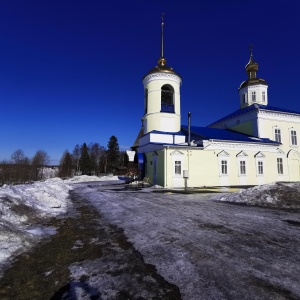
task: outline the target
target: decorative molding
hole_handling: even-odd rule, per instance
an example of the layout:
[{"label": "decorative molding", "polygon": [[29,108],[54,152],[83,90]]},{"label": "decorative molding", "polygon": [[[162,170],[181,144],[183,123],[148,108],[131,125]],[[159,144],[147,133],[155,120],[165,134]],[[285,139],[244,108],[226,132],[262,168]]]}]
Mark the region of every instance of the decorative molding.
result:
[{"label": "decorative molding", "polygon": [[253,156],[256,158],[265,158],[265,155],[261,152],[260,151]]},{"label": "decorative molding", "polygon": [[219,157],[229,157],[230,155],[225,151],[223,150],[216,155]]},{"label": "decorative molding", "polygon": [[296,154],[300,160],[300,153],[297,151],[293,149],[292,148],[289,152],[288,150],[287,157],[288,159],[292,154]]},{"label": "decorative molding", "polygon": [[179,156],[177,155],[184,155],[184,153],[178,150],[176,150],[170,153],[171,156],[175,155]]},{"label": "decorative molding", "polygon": [[260,109],[258,115],[259,115],[258,117],[262,119],[268,119],[280,121],[296,121],[294,120],[300,121],[300,113],[298,114],[289,113],[285,112],[273,112]]},{"label": "decorative molding", "polygon": [[236,157],[247,157],[248,156],[243,150],[237,154]]},{"label": "decorative molding", "polygon": [[241,150],[248,149],[252,150],[259,149],[264,149],[264,151],[275,152],[277,152],[278,145],[272,145],[268,144],[268,145],[256,143],[247,143],[219,142],[204,142],[204,148],[208,150],[221,150],[225,149],[230,150]]},{"label": "decorative molding", "polygon": [[181,78],[178,76],[174,74],[164,73],[154,73],[146,76],[143,81],[144,86],[148,84],[150,81],[157,80],[168,80],[175,81],[179,86],[181,83]]},{"label": "decorative molding", "polygon": [[285,154],[279,147],[277,150],[278,154],[283,155]]}]

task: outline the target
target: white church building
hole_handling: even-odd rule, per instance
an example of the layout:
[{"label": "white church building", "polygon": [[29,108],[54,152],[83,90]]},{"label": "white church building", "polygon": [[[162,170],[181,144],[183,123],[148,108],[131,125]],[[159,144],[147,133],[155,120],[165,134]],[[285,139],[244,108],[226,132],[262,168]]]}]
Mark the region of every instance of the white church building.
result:
[{"label": "white church building", "polygon": [[171,67],[167,66],[163,51],[164,41],[164,22],[162,22],[162,35],[161,56],[156,67],[150,70],[143,78],[144,92],[144,114],[142,118],[142,128],[133,147],[138,154],[139,168],[142,177],[148,177],[151,183],[168,188],[219,186],[257,185],[278,181],[300,181],[300,157],[298,135],[300,131],[300,113],[275,107],[269,105],[268,92],[268,85],[266,81],[257,77],[258,65],[253,59],[252,48],[250,54],[250,59],[246,67],[248,78],[239,86],[240,109],[239,109],[206,127],[189,126],[181,125],[180,96],[181,77]]}]

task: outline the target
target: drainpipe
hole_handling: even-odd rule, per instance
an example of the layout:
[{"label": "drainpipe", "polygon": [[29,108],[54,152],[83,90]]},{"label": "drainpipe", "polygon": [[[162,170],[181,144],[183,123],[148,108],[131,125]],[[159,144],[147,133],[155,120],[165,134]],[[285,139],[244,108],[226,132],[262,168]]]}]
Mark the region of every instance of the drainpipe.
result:
[{"label": "drainpipe", "polygon": [[188,144],[190,147],[191,143],[191,112],[188,112]]},{"label": "drainpipe", "polygon": [[168,152],[169,146],[168,146],[164,148],[165,164],[165,187],[168,187],[168,160],[169,158],[167,154]]}]

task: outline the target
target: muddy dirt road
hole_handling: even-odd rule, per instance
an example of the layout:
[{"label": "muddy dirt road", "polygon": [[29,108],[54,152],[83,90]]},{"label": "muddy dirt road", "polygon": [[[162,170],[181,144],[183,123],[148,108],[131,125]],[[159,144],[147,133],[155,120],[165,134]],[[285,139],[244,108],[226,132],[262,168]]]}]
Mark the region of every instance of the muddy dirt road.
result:
[{"label": "muddy dirt road", "polygon": [[[141,255],[125,237],[123,230],[104,221],[100,214],[87,202],[79,195],[74,192],[71,196],[74,206],[68,217],[60,219],[51,219],[46,225],[58,228],[58,233],[46,239],[29,252],[19,256],[14,264],[5,273],[0,282],[0,300],[25,299],[31,300],[60,299],[140,299],[181,299],[179,289],[174,285],[169,283],[157,274],[155,267],[145,263]],[[99,268],[90,274],[85,274],[76,279],[72,278],[69,268],[71,264],[77,264],[79,269],[82,262],[90,262],[97,267],[97,260],[105,261],[107,265],[112,265],[118,267],[103,269]],[[103,273],[113,279],[107,281],[104,288],[90,286],[89,282],[90,278],[103,275]],[[122,280],[115,280],[118,276]]]}]

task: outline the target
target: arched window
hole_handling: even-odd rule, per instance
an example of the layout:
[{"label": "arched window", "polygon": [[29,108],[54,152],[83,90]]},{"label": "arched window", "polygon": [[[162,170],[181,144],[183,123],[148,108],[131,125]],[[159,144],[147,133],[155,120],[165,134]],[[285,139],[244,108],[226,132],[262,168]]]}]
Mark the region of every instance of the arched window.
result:
[{"label": "arched window", "polygon": [[164,112],[170,112],[170,113],[174,112],[174,89],[171,85],[167,84],[161,87],[161,111]]}]

